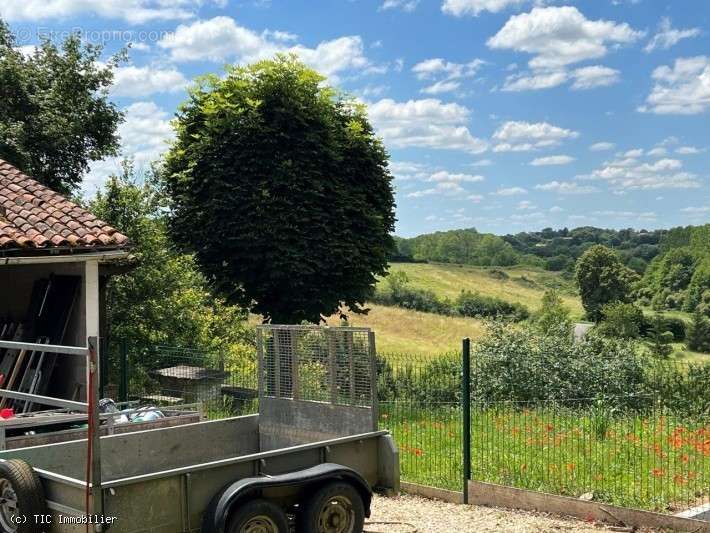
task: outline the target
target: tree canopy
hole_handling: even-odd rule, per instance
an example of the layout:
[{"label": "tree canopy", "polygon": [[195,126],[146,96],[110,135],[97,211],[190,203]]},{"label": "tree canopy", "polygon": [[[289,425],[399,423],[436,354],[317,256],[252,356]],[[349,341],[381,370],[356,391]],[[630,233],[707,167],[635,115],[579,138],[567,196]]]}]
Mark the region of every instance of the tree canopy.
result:
[{"label": "tree canopy", "polygon": [[316,321],[340,309],[341,303],[358,313],[373,291],[377,276],[386,274],[387,260],[393,249],[394,201],[387,153],[368,122],[365,109],[325,85],[324,78],[289,55],[245,67],[230,67],[224,77],[208,77],[190,91],[189,99],[181,107],[176,121],[177,139],[166,158],[165,182],[172,201],[170,226],[174,239],[185,251],[193,251],[199,266],[220,294],[232,303],[248,306],[273,322]]},{"label": "tree canopy", "polygon": [[71,193],[77,189],[91,162],[116,154],[119,144],[116,128],[123,118],[121,112],[108,99],[108,90],[113,80],[113,69],[124,58],[120,53],[104,64],[100,62],[101,47],[82,44],[79,35],[69,36],[59,48],[47,39],[30,56],[17,49],[15,39],[5,23],[0,19],[0,158],[4,159],[49,187],[63,193]]},{"label": "tree canopy", "polygon": [[615,302],[629,303],[631,299],[633,284],[639,277],[636,273],[622,264],[618,255],[608,248],[602,245],[595,245],[590,248],[577,260],[575,274],[583,306],[588,317],[598,323],[603,318],[603,307],[607,304]]}]

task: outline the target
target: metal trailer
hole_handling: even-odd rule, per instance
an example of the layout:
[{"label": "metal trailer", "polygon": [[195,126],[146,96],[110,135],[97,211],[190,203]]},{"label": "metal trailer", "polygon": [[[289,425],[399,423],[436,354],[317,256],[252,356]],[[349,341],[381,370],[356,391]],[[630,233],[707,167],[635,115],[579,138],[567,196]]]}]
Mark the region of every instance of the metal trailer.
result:
[{"label": "metal trailer", "polygon": [[[35,532],[77,532],[88,520],[95,531],[176,533],[181,532],[274,533],[355,533],[362,531],[364,518],[368,516],[373,490],[389,494],[399,492],[398,451],[390,434],[377,428],[377,402],[374,333],[362,328],[331,328],[304,326],[263,326],[258,328],[259,414],[102,437],[94,424],[87,439],[0,452],[0,531]],[[91,338],[85,352],[88,359],[89,385],[96,384],[96,338]],[[98,420],[96,386],[90,386],[89,403],[70,402]],[[33,402],[69,408],[66,401],[36,396]],[[0,390],[0,395],[22,397],[22,393]],[[49,347],[59,353],[77,350]]]}]

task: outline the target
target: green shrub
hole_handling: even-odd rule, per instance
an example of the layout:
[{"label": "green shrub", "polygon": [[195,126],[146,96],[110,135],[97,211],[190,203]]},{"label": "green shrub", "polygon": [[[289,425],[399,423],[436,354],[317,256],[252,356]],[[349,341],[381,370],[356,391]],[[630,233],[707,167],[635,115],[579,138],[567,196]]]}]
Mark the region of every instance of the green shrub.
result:
[{"label": "green shrub", "polygon": [[686,324],[684,320],[680,318],[674,317],[664,317],[664,321],[666,330],[673,334],[673,341],[680,342],[686,339]]},{"label": "green shrub", "polygon": [[523,305],[516,303],[511,303],[494,297],[484,296],[477,292],[462,291],[456,301],[455,306],[456,311],[462,316],[473,317],[509,318],[518,321],[527,319],[530,315],[528,309]]},{"label": "green shrub", "polygon": [[642,310],[634,305],[627,303],[616,302],[608,304],[602,307],[602,321],[597,327],[599,333],[608,337],[614,337],[622,339],[631,339],[639,337],[642,326],[644,323],[644,318]]},{"label": "green shrub", "polygon": [[571,330],[572,326],[570,318],[570,311],[564,305],[562,300],[554,290],[546,290],[542,298],[542,302],[540,310],[536,312],[533,318],[533,322],[542,334],[550,334],[554,333],[569,334]]},{"label": "green shrub", "polygon": [[700,309],[698,308],[693,315],[693,319],[688,336],[688,340],[687,345],[689,349],[704,352],[710,352],[710,321],[704,317]]},{"label": "green shrub", "polygon": [[644,359],[637,355],[635,345],[628,341],[603,337],[599,335],[589,335],[581,342],[575,342],[568,336],[541,334],[531,328],[523,328],[493,322],[489,327],[487,335],[476,345],[472,358],[476,362],[474,370],[474,394],[480,402],[501,401],[531,402],[545,400],[577,400],[583,404],[591,404],[599,398],[612,398],[616,406],[633,407],[643,407],[649,400],[636,394],[645,389]]},{"label": "green shrub", "polygon": [[661,405],[673,414],[688,417],[706,417],[710,415],[710,374],[710,365],[701,363],[685,365],[673,363],[660,362],[649,367],[647,374],[648,386]]}]

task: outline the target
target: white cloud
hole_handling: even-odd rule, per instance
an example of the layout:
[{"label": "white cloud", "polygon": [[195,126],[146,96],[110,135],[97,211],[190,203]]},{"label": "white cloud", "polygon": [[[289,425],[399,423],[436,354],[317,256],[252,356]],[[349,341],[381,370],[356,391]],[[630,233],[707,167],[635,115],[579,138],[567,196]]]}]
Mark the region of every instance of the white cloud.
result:
[{"label": "white cloud", "polygon": [[493,161],[489,159],[482,159],[469,164],[469,166],[474,167],[484,167],[489,166],[493,164]]},{"label": "white cloud", "polygon": [[701,149],[693,146],[682,146],[675,149],[675,153],[682,155],[696,155],[701,153],[705,151],[705,149]]},{"label": "white cloud", "polygon": [[172,2],[163,0],[8,0],[3,0],[0,10],[0,16],[9,21],[31,21],[64,19],[77,16],[93,15],[98,17],[123,20],[132,24],[141,24],[153,21],[164,20],[185,20],[195,16],[196,9],[207,2],[200,0],[179,0]]},{"label": "white cloud", "polygon": [[703,215],[710,213],[710,206],[694,207],[686,207],[681,209],[680,211],[694,216]]},{"label": "white cloud", "polygon": [[497,13],[511,6],[516,6],[521,5],[528,0],[444,0],[442,7],[442,12],[459,17],[466,15],[471,15],[476,16],[485,11],[493,13]]},{"label": "white cloud", "polygon": [[673,28],[669,18],[664,17],[659,24],[658,32],[654,35],[644,49],[648,54],[656,49],[667,49],[673,46],[682,40],[699,36],[701,32],[699,28],[679,29]]},{"label": "white cloud", "polygon": [[500,196],[511,196],[527,194],[527,190],[521,187],[511,187],[509,188],[500,188],[495,192],[490,194]]},{"label": "white cloud", "polygon": [[314,49],[299,44],[291,45],[284,43],[283,36],[275,38],[275,32],[264,32],[260,34],[238,24],[230,17],[218,16],[208,20],[198,21],[188,25],[180,24],[173,34],[162,39],[158,43],[159,47],[169,52],[171,59],[178,62],[205,60],[216,62],[235,60],[239,62],[249,62],[270,57],[279,52],[296,54],[305,62],[333,81],[337,81],[337,75],[345,71],[352,70],[369,72],[382,71],[384,67],[376,67],[365,57],[363,41],[359,36],[346,36],[319,43]]},{"label": "white cloud", "polygon": [[658,217],[655,212],[641,212],[629,211],[607,210],[600,210],[598,211],[593,211],[592,215],[598,217],[624,219],[635,219],[647,221],[654,220]]},{"label": "white cloud", "polygon": [[565,165],[575,161],[575,158],[567,155],[554,155],[550,156],[537,158],[531,161],[530,165],[535,166],[544,166],[561,165]]},{"label": "white cloud", "polygon": [[385,0],[382,4],[379,9],[381,10],[400,9],[406,12],[411,12],[415,10],[419,3],[419,0]]},{"label": "white cloud", "polygon": [[266,38],[271,38],[278,41],[287,42],[292,42],[298,40],[298,35],[290,32],[278,30],[267,30],[262,31],[262,35]]},{"label": "white cloud", "polygon": [[468,196],[467,195],[467,199],[475,203],[479,203],[483,200],[483,196],[479,194],[472,194]]},{"label": "white cloud", "polygon": [[629,159],[635,159],[640,157],[644,154],[644,150],[639,148],[635,149],[631,149],[622,154],[617,154],[624,158]]},{"label": "white cloud", "polygon": [[379,97],[388,92],[390,88],[388,85],[368,85],[357,92],[366,98],[371,97]]},{"label": "white cloud", "polygon": [[414,147],[457,150],[473,153],[479,153],[487,150],[487,144],[484,140],[474,137],[466,126],[470,113],[466,107],[455,103],[444,103],[436,99],[410,100],[406,102],[397,102],[391,99],[384,99],[369,105],[369,116],[379,133],[385,140],[387,144],[395,148]]},{"label": "white cloud", "polygon": [[412,70],[420,80],[435,80],[435,82],[420,91],[426,94],[439,94],[458,90],[461,84],[461,80],[474,77],[478,71],[486,62],[479,59],[475,59],[467,63],[456,63],[447,61],[441,58],[433,58],[419,62],[412,67]]},{"label": "white cloud", "polygon": [[484,180],[484,177],[480,175],[474,175],[459,173],[451,173],[447,171],[438,171],[430,176],[429,181],[438,182],[447,182],[447,181],[460,183],[461,182],[480,182]]},{"label": "white cloud", "polygon": [[657,146],[652,149],[646,152],[646,155],[654,157],[662,157],[666,155],[667,155],[667,149],[663,146]]},{"label": "white cloud", "polygon": [[567,181],[552,181],[542,184],[536,185],[534,189],[561,194],[586,194],[593,193],[598,191],[597,187],[580,185],[579,183]]},{"label": "white cloud", "polygon": [[264,36],[244,27],[237,25],[232,17],[218,16],[208,20],[197,21],[189,25],[179,25],[173,34],[162,39],[158,42],[158,46],[168,51],[172,59],[176,61],[187,61],[208,60],[217,62],[232,58],[242,58],[245,62],[270,56],[279,50],[278,42],[271,42]]},{"label": "white cloud", "polygon": [[529,151],[541,148],[556,146],[566,139],[573,139],[579,136],[578,132],[556,126],[545,122],[533,123],[521,121],[508,121],[497,129],[493,136],[495,143],[494,151],[498,152],[515,151]]},{"label": "white cloud", "polygon": [[435,79],[438,77],[442,77],[446,79],[456,79],[470,77],[474,76],[480,68],[485,62],[479,59],[466,63],[456,63],[447,61],[441,58],[433,58],[419,62],[412,67],[412,71],[416,74],[418,78],[423,80],[430,79]]},{"label": "white cloud", "polygon": [[156,160],[167,150],[169,141],[173,138],[174,133],[170,123],[171,115],[151,101],[140,101],[132,104],[125,109],[125,120],[118,128],[118,134],[121,140],[121,150],[120,157],[109,158],[92,164],[90,172],[85,180],[84,189],[88,191],[95,190],[109,175],[120,171],[120,163],[123,157],[132,158],[138,168],[144,167]]},{"label": "white cloud", "polygon": [[531,12],[512,16],[498,33],[488,40],[487,45],[493,49],[505,49],[534,54],[528,65],[534,69],[547,69],[558,68],[589,59],[597,59],[606,55],[608,45],[630,43],[641,37],[644,33],[633,30],[628,24],[602,20],[588,20],[576,7],[565,6],[561,7],[536,7]]},{"label": "white cloud", "polygon": [[171,117],[169,113],[152,102],[147,101],[143,102],[137,102],[127,107],[125,111],[126,115],[125,121],[118,127],[118,133],[121,138],[123,153],[135,159],[137,164],[145,164],[158,158],[167,148],[167,141],[172,138],[174,134],[170,121]]},{"label": "white cloud", "polygon": [[29,58],[34,55],[37,50],[38,50],[38,46],[34,45],[22,45],[24,46],[19,46],[15,48],[15,50],[21,53],[25,58]]},{"label": "white cloud", "polygon": [[516,209],[521,210],[526,210],[535,209],[536,207],[532,202],[525,200],[524,201],[520,201],[517,206]]},{"label": "white cloud", "polygon": [[417,180],[425,180],[429,173],[426,166],[420,163],[408,161],[391,161],[389,164],[389,169],[393,176],[400,181]]},{"label": "white cloud", "polygon": [[559,206],[554,206],[547,210],[551,213],[558,213],[566,211],[561,207]]},{"label": "white cloud", "polygon": [[426,87],[421,90],[422,93],[427,94],[433,95],[456,91],[460,88],[460,82],[452,80],[442,80]]},{"label": "white cloud", "polygon": [[452,196],[456,196],[467,193],[461,184],[480,182],[484,180],[484,176],[459,173],[452,173],[443,169],[430,174],[425,173],[425,166],[417,163],[397,163],[393,172],[398,171],[407,171],[412,178],[435,184],[431,187],[415,191],[406,195],[410,198],[418,198],[435,195]]},{"label": "white cloud", "polygon": [[701,184],[696,175],[683,170],[681,161],[676,159],[661,159],[651,163],[640,163],[632,157],[608,162],[588,176],[579,176],[579,179],[603,180],[609,183],[612,191],[617,193],[632,190],[680,189],[699,188]]},{"label": "white cloud", "polygon": [[590,151],[596,151],[594,152],[602,151],[606,151],[614,149],[615,145],[614,143],[608,142],[599,142],[591,145],[589,148]]},{"label": "white cloud", "polygon": [[619,81],[619,71],[611,68],[599,65],[595,65],[579,68],[573,71],[572,75],[575,81],[572,85],[572,89],[579,90],[584,90],[613,85]]},{"label": "white cloud", "polygon": [[110,92],[115,96],[122,96],[135,98],[144,97],[156,93],[176,92],[184,89],[188,82],[181,72],[174,68],[165,68],[149,66],[140,67],[132,66],[118,67],[114,72],[114,82]]},{"label": "white cloud", "polygon": [[676,59],[673,66],[661,66],[655,69],[652,76],[656,83],[646,101],[646,105],[640,107],[639,111],[660,114],[698,114],[710,110],[710,57],[705,56]]},{"label": "white cloud", "polygon": [[539,90],[551,88],[564,84],[568,81],[568,74],[563,70],[558,70],[546,71],[529,72],[511,75],[506,78],[502,91],[515,92],[533,90]]},{"label": "white cloud", "polygon": [[412,198],[419,198],[432,195],[457,196],[465,192],[465,190],[458,182],[448,181],[444,181],[437,183],[435,187],[417,191],[407,194],[407,197]]}]

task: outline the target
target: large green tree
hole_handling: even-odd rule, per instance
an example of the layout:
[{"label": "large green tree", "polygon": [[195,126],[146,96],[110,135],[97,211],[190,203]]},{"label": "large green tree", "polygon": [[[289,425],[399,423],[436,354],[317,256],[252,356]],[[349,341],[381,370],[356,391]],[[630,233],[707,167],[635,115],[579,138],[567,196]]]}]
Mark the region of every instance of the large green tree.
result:
[{"label": "large green tree", "polygon": [[638,280],[638,276],[634,271],[623,265],[618,255],[610,249],[602,245],[593,245],[577,260],[575,274],[583,306],[589,319],[599,322],[603,316],[602,308],[607,304],[615,302],[630,303],[634,283]]},{"label": "large green tree", "polygon": [[119,143],[116,131],[123,115],[108,99],[108,90],[112,83],[114,67],[125,57],[122,52],[105,63],[100,62],[101,47],[82,44],[79,35],[71,35],[58,47],[47,39],[29,56],[18,49],[15,39],[5,23],[0,19],[0,158],[11,163],[49,187],[64,193],[76,192],[90,163],[116,153]]},{"label": "large green tree", "polygon": [[386,274],[388,256],[393,249],[394,203],[387,153],[367,120],[365,108],[324,85],[324,78],[289,55],[243,67],[231,67],[223,78],[211,76],[190,92],[189,100],[181,107],[176,120],[177,138],[166,158],[166,185],[172,199],[171,228],[176,242],[194,254],[202,270],[217,290],[231,302],[249,306],[272,322],[316,321],[340,308],[341,303],[354,312],[361,312],[365,301],[373,294],[376,276]]}]

